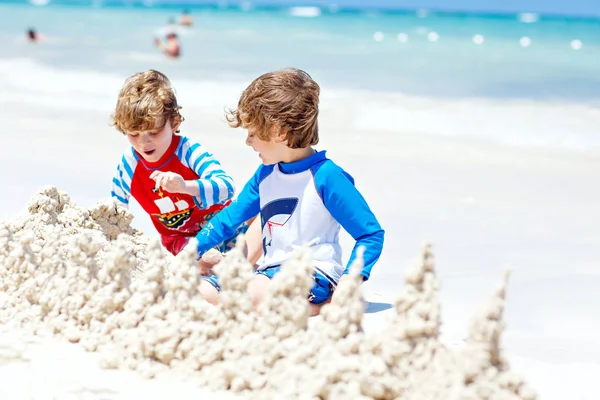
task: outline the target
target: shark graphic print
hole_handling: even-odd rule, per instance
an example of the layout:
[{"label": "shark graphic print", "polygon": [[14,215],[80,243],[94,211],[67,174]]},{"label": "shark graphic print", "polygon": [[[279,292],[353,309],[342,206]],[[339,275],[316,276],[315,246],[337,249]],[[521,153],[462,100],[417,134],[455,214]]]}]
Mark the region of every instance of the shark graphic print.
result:
[{"label": "shark graphic print", "polygon": [[271,201],[262,208],[260,213],[261,217],[261,222],[263,242],[263,250],[265,254],[267,251],[267,247],[271,245],[273,236],[277,229],[283,227],[291,217],[297,207],[299,201],[298,198],[282,198]]}]

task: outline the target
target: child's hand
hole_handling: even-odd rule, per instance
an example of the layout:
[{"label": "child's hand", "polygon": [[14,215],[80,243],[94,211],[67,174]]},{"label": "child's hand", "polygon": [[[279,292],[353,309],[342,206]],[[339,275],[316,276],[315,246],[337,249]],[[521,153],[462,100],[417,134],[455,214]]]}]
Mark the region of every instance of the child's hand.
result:
[{"label": "child's hand", "polygon": [[171,193],[185,193],[186,186],[185,181],[182,176],[176,173],[172,172],[167,172],[155,171],[149,177],[156,182],[156,186],[157,190],[160,187]]},{"label": "child's hand", "polygon": [[219,263],[223,258],[223,256],[220,252],[215,249],[211,249],[201,257],[199,261],[199,265],[201,274],[205,276],[208,275],[213,275],[212,267]]},{"label": "child's hand", "polygon": [[213,270],[212,272],[212,267],[215,265],[206,262],[201,259],[200,261],[199,259],[199,264],[200,272],[202,276],[209,276],[214,274]]}]

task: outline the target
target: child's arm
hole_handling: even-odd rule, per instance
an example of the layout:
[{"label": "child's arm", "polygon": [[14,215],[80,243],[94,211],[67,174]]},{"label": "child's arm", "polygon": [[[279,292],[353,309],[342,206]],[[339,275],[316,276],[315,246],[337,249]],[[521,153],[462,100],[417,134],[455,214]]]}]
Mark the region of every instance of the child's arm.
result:
[{"label": "child's arm", "polygon": [[218,160],[202,146],[200,144],[191,142],[184,137],[185,142],[180,146],[178,155],[183,164],[196,172],[200,179],[192,181],[185,181],[186,192],[199,199],[202,208],[207,208],[215,204],[221,204],[233,198],[234,192],[234,183],[232,177],[227,174],[222,168]]},{"label": "child's arm", "polygon": [[340,224],[356,241],[344,274],[347,274],[356,256],[357,249],[361,246],[366,247],[363,255],[364,261],[364,267],[362,273],[364,280],[368,280],[372,268],[381,255],[384,239],[384,231],[361,194],[355,187],[353,178],[333,162],[329,161],[321,164],[315,172],[315,183],[326,208]]},{"label": "child's arm", "polygon": [[130,186],[127,182],[131,182],[131,179],[126,179],[127,175],[123,176],[128,172],[124,171],[124,167],[122,163],[120,163],[117,168],[115,175],[113,178],[112,183],[111,197],[117,200],[121,204],[126,207],[128,207],[129,199],[131,195]]},{"label": "child's arm", "polygon": [[259,183],[268,172],[269,167],[260,166],[258,170],[246,184],[236,199],[228,206],[221,211],[207,223],[203,229],[197,235],[198,245],[197,249],[200,257],[210,249],[234,235],[236,229],[244,222],[259,214],[260,210]]},{"label": "child's arm", "polygon": [[158,38],[154,38],[154,43],[157,48],[161,51],[163,52],[165,51],[165,47],[162,42]]}]

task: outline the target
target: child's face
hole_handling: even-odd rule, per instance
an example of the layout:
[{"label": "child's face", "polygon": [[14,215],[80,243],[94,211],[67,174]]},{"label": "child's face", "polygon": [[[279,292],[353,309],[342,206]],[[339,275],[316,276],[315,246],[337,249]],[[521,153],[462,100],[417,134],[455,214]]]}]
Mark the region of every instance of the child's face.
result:
[{"label": "child's face", "polygon": [[248,134],[246,141],[247,145],[253,148],[253,150],[259,153],[259,156],[264,165],[269,165],[281,162],[287,149],[286,142],[277,137],[277,135],[271,135],[271,139],[267,141],[260,139],[256,134],[254,129],[250,128],[247,130]]},{"label": "child's face", "polygon": [[162,128],[157,122],[158,127],[150,131],[135,131],[127,133],[127,138],[136,151],[146,160],[150,162],[156,162],[165,154],[171,143],[174,132],[177,130],[177,126],[173,127],[168,119],[167,122]]}]

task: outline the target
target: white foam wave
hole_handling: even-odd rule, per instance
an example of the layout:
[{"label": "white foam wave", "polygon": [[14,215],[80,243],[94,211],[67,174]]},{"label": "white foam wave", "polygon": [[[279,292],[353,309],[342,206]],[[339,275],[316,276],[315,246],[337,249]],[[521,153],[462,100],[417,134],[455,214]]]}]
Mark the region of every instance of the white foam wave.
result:
[{"label": "white foam wave", "polygon": [[[129,74],[122,75],[83,69],[71,70],[56,68],[44,65],[28,58],[0,59],[0,94],[0,101],[16,101],[20,103],[30,103],[55,108],[68,108],[96,110],[101,109],[109,109],[113,107],[122,84]],[[177,91],[180,102],[188,107],[204,107],[208,105],[219,105],[221,111],[224,105],[231,106],[237,101],[237,96],[249,82],[225,82],[182,79],[171,77],[172,82]],[[152,54],[131,52],[122,56],[131,59],[155,61]],[[139,71],[132,69],[131,74]]]},{"label": "white foam wave", "polygon": [[[354,119],[354,126],[360,130],[389,132],[399,134],[420,132],[443,136],[459,136],[493,141],[504,144],[519,146],[577,150],[578,151],[600,149],[600,138],[597,134],[597,126],[600,126],[600,111],[591,105],[563,102],[515,100],[465,99],[442,99],[410,97],[397,94],[381,94],[379,100],[362,97],[358,113],[349,113],[349,117]],[[390,123],[391,115],[396,123]],[[351,94],[356,98],[361,98],[355,94]]]},{"label": "white foam wave", "polygon": [[[536,147],[565,148],[579,150],[600,149],[600,137],[597,133],[597,128],[600,124],[600,112],[592,105],[564,102],[512,100],[425,98],[400,94],[332,88],[323,83],[321,106],[323,113],[344,110],[338,119],[355,131],[378,132],[382,134],[399,135],[410,133],[422,133],[443,136],[462,136],[520,146]],[[126,76],[90,70],[69,70],[50,67],[26,58],[0,60],[0,103],[10,101],[64,109],[111,110]],[[209,81],[192,79],[182,79],[175,76],[170,76],[181,103],[186,108],[199,108],[221,113],[224,107],[234,107],[241,92],[250,82],[240,77]],[[127,57],[154,60],[152,56],[145,53],[128,53]],[[390,115],[395,122],[390,124]]]},{"label": "white foam wave", "polygon": [[[83,80],[90,81],[91,85],[86,85],[86,90],[92,90],[92,92],[101,91],[106,87],[107,80],[112,82],[115,77],[109,74],[83,70],[72,71],[55,68],[43,65],[29,58],[17,58],[0,60],[0,74],[2,75],[0,82],[20,88],[25,88],[38,91],[54,93],[79,89]],[[71,77],[73,79],[65,79]]]},{"label": "white foam wave", "polygon": [[321,9],[318,7],[310,7],[306,6],[308,7],[291,7],[289,10],[290,15],[297,17],[317,17],[321,15]]},{"label": "white foam wave", "polygon": [[539,21],[539,15],[535,13],[519,13],[517,17],[520,22],[525,23],[534,23]]}]

